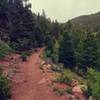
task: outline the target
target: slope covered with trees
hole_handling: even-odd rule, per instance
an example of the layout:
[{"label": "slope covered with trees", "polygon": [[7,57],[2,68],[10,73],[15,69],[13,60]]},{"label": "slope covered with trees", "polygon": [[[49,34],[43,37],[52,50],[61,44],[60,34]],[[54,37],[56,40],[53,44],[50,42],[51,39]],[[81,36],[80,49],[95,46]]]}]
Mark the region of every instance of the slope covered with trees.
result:
[{"label": "slope covered with trees", "polygon": [[[31,11],[31,5],[28,0],[2,0],[2,2],[0,2],[0,59],[6,56],[10,52],[15,51],[18,53],[22,52],[23,56],[23,58],[25,58],[25,54],[24,56],[25,51],[27,51],[32,50],[39,47],[45,47],[44,54],[46,58],[50,58],[53,62],[57,64],[61,63],[64,64],[64,68],[68,68],[86,77],[88,81],[92,81],[91,78],[92,77],[94,78],[92,74],[96,75],[95,74],[96,70],[100,71],[100,28],[99,30],[100,22],[99,24],[100,18],[100,13],[95,14],[87,16],[82,16],[71,20],[66,23],[60,23],[56,21],[51,21],[51,19],[47,17],[44,10],[43,10],[41,15],[40,13],[36,14]],[[94,98],[94,92],[98,94],[96,94],[99,98],[98,93],[99,89],[98,91],[91,88],[95,86],[92,83],[89,88],[89,89],[93,89],[92,90],[91,96],[93,94]],[[92,73],[90,69],[89,76],[90,77],[87,77],[89,68],[93,68],[95,70]],[[98,85],[98,76],[97,79],[97,84],[95,85]]]},{"label": "slope covered with trees", "polygon": [[[57,36],[59,29],[58,24],[59,23],[55,22],[52,23],[50,19],[46,17],[44,10],[43,9],[41,16],[38,12],[38,14],[32,13],[31,8],[31,4],[27,2],[29,1],[27,0],[2,0],[4,1],[0,3],[0,21],[0,38],[5,41],[7,41],[10,46],[14,49],[20,51],[31,49],[34,47],[40,47],[46,44],[48,40],[49,35],[53,34],[53,37],[57,38]],[[55,33],[55,37],[54,35]]]}]

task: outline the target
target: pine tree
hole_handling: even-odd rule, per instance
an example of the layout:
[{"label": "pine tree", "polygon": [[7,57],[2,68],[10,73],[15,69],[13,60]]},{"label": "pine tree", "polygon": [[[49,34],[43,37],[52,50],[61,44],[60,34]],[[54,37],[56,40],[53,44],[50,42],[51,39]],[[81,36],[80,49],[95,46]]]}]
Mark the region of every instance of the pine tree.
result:
[{"label": "pine tree", "polygon": [[70,68],[71,68],[75,67],[76,63],[76,60],[74,51],[72,41],[70,35],[66,32],[65,31],[63,39],[60,45],[59,52],[59,61],[62,63],[64,63],[64,65]]},{"label": "pine tree", "polygon": [[85,70],[83,71],[87,71],[87,68],[92,67],[96,67],[97,66],[98,56],[99,58],[98,46],[97,41],[94,34],[88,33],[86,38],[83,42],[83,48],[81,56],[80,64],[80,68],[81,67]]}]

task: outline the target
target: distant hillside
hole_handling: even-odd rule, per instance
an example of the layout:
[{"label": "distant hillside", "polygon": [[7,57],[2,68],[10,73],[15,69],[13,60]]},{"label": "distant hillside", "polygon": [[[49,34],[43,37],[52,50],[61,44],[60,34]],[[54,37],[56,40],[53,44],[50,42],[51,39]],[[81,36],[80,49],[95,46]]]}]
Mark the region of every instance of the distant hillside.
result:
[{"label": "distant hillside", "polygon": [[80,31],[85,32],[83,31],[96,32],[100,30],[100,12],[99,12],[95,14],[88,15],[77,17],[71,20],[70,21],[74,30]]}]

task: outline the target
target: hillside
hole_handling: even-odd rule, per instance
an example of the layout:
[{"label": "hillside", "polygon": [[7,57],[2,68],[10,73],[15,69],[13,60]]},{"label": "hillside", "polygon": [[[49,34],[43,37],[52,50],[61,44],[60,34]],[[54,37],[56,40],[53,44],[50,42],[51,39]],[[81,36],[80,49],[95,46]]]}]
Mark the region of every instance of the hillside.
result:
[{"label": "hillside", "polygon": [[53,21],[47,17],[45,12],[43,9],[41,13],[33,13],[31,4],[29,0],[3,0],[0,3],[0,100],[90,100],[89,97],[93,97],[93,100],[100,100],[100,44],[100,28],[99,30],[100,22],[99,24],[100,18],[100,12],[94,14],[77,17],[68,21],[64,23],[59,23],[57,20]]},{"label": "hillside", "polygon": [[99,13],[88,15],[80,16],[75,18],[71,20],[70,21],[73,26],[74,30],[82,31],[85,32],[86,31],[95,32],[99,31],[100,23],[100,12],[97,12]]}]

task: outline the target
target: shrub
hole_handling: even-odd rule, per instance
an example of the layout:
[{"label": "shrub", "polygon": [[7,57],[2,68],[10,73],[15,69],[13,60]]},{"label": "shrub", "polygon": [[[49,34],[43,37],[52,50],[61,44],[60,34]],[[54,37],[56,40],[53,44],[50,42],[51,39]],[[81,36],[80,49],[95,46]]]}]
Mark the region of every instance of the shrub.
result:
[{"label": "shrub", "polygon": [[21,57],[22,61],[27,61],[27,57],[28,57],[27,53],[24,52],[22,53],[20,59]]},{"label": "shrub", "polygon": [[92,69],[89,69],[88,72],[88,90],[87,94],[90,96],[93,96],[94,99],[99,100],[100,100],[100,72],[97,71]]},{"label": "shrub", "polygon": [[56,92],[61,96],[66,92],[65,89],[54,88],[53,91]]},{"label": "shrub", "polygon": [[30,56],[32,52],[33,51],[30,50],[22,52],[22,54],[27,55],[25,56]]},{"label": "shrub", "polygon": [[63,67],[59,65],[54,65],[51,67],[51,71],[52,70],[56,72],[63,72]]},{"label": "shrub", "polygon": [[0,57],[1,59],[5,57],[6,55],[10,53],[11,49],[6,43],[2,42],[0,42]]},{"label": "shrub", "polygon": [[9,100],[7,99],[11,97],[10,84],[6,77],[5,77],[2,75],[0,75],[0,100]]},{"label": "shrub", "polygon": [[53,45],[52,52],[51,56],[53,61],[56,63],[58,63],[59,59],[59,41],[55,41],[55,43]]},{"label": "shrub", "polygon": [[69,94],[73,94],[72,89],[73,88],[70,88],[65,91]]},{"label": "shrub", "polygon": [[51,57],[51,50],[45,50],[45,56],[47,57]]},{"label": "shrub", "polygon": [[10,83],[7,78],[2,75],[3,73],[2,74],[2,69],[3,65],[0,65],[0,100],[9,100],[7,99],[11,97],[10,84]]},{"label": "shrub", "polygon": [[0,75],[2,75],[2,72],[3,68],[2,70],[3,66],[3,65],[0,64]]},{"label": "shrub", "polygon": [[19,46],[18,43],[14,42],[12,42],[11,41],[10,46],[13,50],[18,51]]},{"label": "shrub", "polygon": [[31,55],[32,52],[34,52],[34,49],[30,50],[24,51],[20,53],[22,55],[20,56],[23,61],[27,61],[27,57]]},{"label": "shrub", "polygon": [[73,80],[74,76],[70,70],[66,70],[60,74],[57,78],[57,82],[64,83],[66,83],[70,85],[72,82],[72,78]]}]

